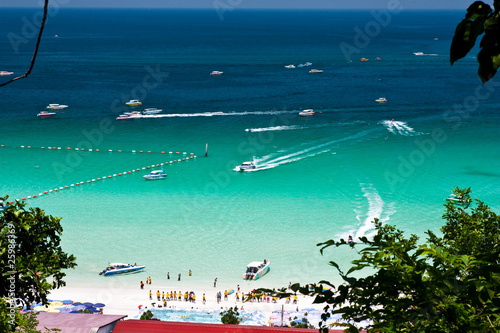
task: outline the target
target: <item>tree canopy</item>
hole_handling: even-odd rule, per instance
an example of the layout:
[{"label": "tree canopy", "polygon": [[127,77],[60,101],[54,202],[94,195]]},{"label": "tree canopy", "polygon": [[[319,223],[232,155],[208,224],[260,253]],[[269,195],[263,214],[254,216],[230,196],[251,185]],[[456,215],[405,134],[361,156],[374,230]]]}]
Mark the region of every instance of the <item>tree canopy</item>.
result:
[{"label": "tree canopy", "polygon": [[[447,223],[441,228],[442,236],[437,236],[431,231],[427,231],[428,238],[426,244],[418,244],[420,238],[415,235],[405,236],[403,232],[390,225],[384,225],[375,218],[374,225],[377,234],[371,239],[363,237],[353,241],[331,240],[318,244],[323,255],[329,247],[347,247],[359,254],[359,258],[352,262],[352,267],[345,273],[335,261],[329,262],[337,271],[344,282],[336,287],[328,281],[321,281],[316,286],[293,284],[291,290],[315,297],[314,303],[325,303],[323,322],[334,315],[341,315],[343,320],[333,325],[346,327],[347,332],[359,332],[360,328],[373,332],[500,332],[500,218],[485,204],[478,199],[471,209],[470,189],[462,190],[455,188],[454,193],[463,200],[447,202],[443,218]],[[328,328],[323,324],[322,330],[326,332]],[[333,287],[328,290],[322,286]],[[288,295],[284,291],[281,296]]]},{"label": "tree canopy", "polygon": [[[61,218],[46,215],[44,211],[37,207],[27,209],[25,202],[15,202],[0,212],[0,261],[2,273],[0,279],[0,295],[2,299],[0,306],[2,320],[0,324],[4,322],[5,311],[10,312],[13,304],[19,305],[23,303],[29,307],[32,302],[46,302],[50,290],[66,285],[63,279],[66,274],[63,270],[76,267],[76,258],[64,252],[60,244],[63,229],[60,222]],[[0,198],[0,201],[7,202],[7,198]]]},{"label": "tree canopy", "polygon": [[479,64],[478,74],[483,83],[491,79],[496,73],[500,65],[500,0],[494,0],[494,10],[487,4],[481,1],[476,1],[468,8],[464,19],[457,26],[450,50],[450,61],[452,66],[458,60],[466,56],[474,46],[478,37],[484,33],[484,35],[480,43],[480,51],[477,57]]}]

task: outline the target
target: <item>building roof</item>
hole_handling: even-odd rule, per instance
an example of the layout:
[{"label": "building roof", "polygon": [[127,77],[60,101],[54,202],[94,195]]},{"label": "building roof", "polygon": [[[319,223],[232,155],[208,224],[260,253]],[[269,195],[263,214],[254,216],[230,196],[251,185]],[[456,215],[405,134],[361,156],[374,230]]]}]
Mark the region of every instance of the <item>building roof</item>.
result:
[{"label": "building roof", "polygon": [[[248,326],[244,325],[203,324],[202,323],[174,322],[151,320],[132,320],[119,321],[114,328],[113,333],[141,333],[139,332],[156,333],[164,332],[171,333],[200,332],[213,333],[260,333],[271,332],[276,333],[280,332],[295,333],[306,333],[318,332],[318,329],[291,329],[287,327]],[[333,333],[338,332],[344,332],[341,330],[329,330]]]},{"label": "building roof", "polygon": [[76,313],[55,313],[41,312],[36,316],[39,323],[37,327],[38,330],[45,331],[45,327],[50,329],[55,328],[61,329],[61,333],[89,333],[94,328],[98,328],[113,324],[127,316],[125,315],[108,315]]}]

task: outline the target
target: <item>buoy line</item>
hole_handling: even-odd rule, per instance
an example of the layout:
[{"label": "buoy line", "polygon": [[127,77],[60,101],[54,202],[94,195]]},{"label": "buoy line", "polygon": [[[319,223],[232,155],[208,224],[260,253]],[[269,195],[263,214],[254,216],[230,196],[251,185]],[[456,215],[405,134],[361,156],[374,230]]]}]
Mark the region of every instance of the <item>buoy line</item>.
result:
[{"label": "buoy line", "polygon": [[[87,180],[86,182],[82,181],[74,183],[69,185],[61,186],[38,193],[33,195],[20,198],[10,201],[10,204],[13,204],[14,202],[25,201],[29,199],[32,199],[46,195],[73,188],[77,186],[81,186],[87,184],[91,184],[100,181],[138,172],[142,170],[147,170],[153,168],[171,164],[190,160],[198,157],[191,152],[190,156],[172,160],[167,162],[154,164],[143,167],[121,172],[111,174],[111,175],[94,178]],[[181,154],[177,152],[176,154]]]},{"label": "buoy line", "polygon": [[193,156],[194,153],[166,151],[154,152],[150,150],[134,150],[114,149],[116,150],[110,149],[99,149],[72,147],[65,147],[65,148],[58,146],[59,147],[47,146],[42,146],[38,147],[21,145],[22,146],[7,146],[2,144],[0,147],[3,148],[13,148],[30,149],[53,150],[69,150],[89,152],[114,152],[123,153],[121,152],[128,153],[145,153],[152,154],[150,153],[169,154],[176,154],[189,155]]}]

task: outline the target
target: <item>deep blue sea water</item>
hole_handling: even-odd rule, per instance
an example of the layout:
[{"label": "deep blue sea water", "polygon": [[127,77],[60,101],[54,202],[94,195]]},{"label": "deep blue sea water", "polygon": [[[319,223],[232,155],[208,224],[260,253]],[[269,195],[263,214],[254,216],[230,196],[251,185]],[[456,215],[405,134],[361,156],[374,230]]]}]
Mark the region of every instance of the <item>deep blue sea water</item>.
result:
[{"label": "deep blue sea water", "polygon": [[[361,11],[227,11],[222,21],[214,10],[81,10],[60,8],[49,17],[34,70],[29,77],[1,88],[0,159],[0,192],[15,200],[67,185],[71,188],[27,201],[49,213],[63,218],[63,249],[77,256],[79,267],[67,274],[70,285],[103,284],[98,272],[110,261],[147,264],[146,273],[118,278],[134,287],[149,274],[156,280],[193,270],[190,283],[210,286],[216,275],[222,285],[255,286],[240,279],[247,262],[270,259],[273,270],[261,281],[266,286],[286,286],[289,281],[310,282],[326,279],[337,282],[339,278],[326,262],[334,259],[346,267],[355,254],[342,250],[328,250],[323,258],[315,244],[331,238],[370,235],[372,218],[377,217],[407,232],[423,236],[426,230],[440,231],[444,200],[454,186],[472,187],[474,195],[498,210],[500,163],[498,78],[484,88],[477,78],[476,50],[451,68],[448,53],[455,26],[465,14],[457,11],[401,11],[373,30],[361,45],[358,32],[377,25],[373,13]],[[28,28],[36,9],[0,9],[0,69],[21,73],[28,67],[35,40]],[[128,109],[123,103],[134,98],[142,99],[144,106],[164,109],[158,117],[123,122],[114,119]],[[168,180],[144,182],[142,167],[167,162]],[[38,119],[35,115],[50,103],[68,104],[68,108],[49,119]],[[251,159],[259,166],[258,172],[236,173],[231,168]],[[87,185],[85,181],[136,169],[141,171]],[[299,118],[298,112],[309,107],[316,111],[315,117]],[[313,66],[287,70],[284,65],[308,62]],[[192,153],[198,157],[170,165],[172,160]],[[389,99],[384,105],[374,102],[379,96]],[[322,69],[322,74],[308,74],[311,68]],[[209,76],[212,70],[224,71],[221,76]],[[341,51],[350,45],[349,58]],[[209,157],[203,157],[208,142]],[[84,186],[69,186],[83,180]]]}]

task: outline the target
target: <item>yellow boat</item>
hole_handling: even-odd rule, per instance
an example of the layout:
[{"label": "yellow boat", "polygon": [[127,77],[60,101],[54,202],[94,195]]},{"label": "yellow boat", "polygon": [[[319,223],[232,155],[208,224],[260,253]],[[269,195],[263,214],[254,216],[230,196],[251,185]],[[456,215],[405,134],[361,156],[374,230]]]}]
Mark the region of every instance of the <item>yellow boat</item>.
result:
[{"label": "yellow boat", "polygon": [[141,104],[143,103],[138,100],[129,100],[131,101],[124,103],[128,106],[138,106],[143,105]]}]

